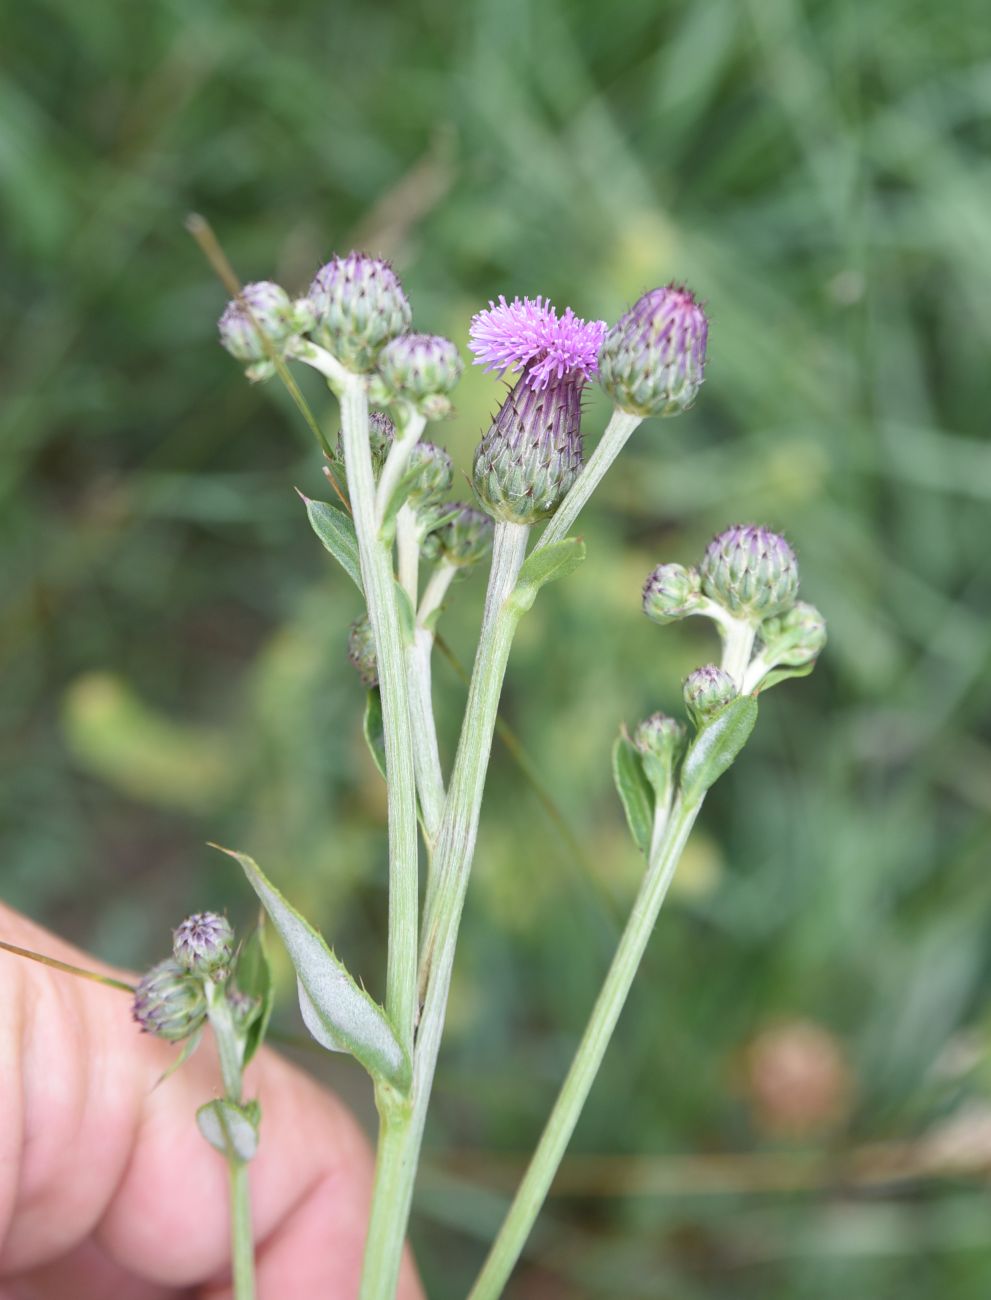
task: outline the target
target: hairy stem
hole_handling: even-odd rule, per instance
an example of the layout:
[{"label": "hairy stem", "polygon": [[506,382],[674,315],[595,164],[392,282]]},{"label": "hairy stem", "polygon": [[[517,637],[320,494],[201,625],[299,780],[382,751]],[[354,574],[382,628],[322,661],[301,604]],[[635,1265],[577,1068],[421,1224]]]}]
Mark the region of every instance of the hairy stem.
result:
[{"label": "hairy stem", "polygon": [[687,809],[679,800],[653,853],[628,922],[574,1058],[537,1147],[507,1215],[472,1290],[468,1300],[495,1300],[503,1289],[533,1227],[571,1137],[606,1052],[701,803]]},{"label": "hairy stem", "polygon": [[391,551],[379,538],[375,504],[375,486],[368,439],[368,405],[364,380],[349,374],[339,388],[346,471],[357,538],[362,579],[376,648],[386,756],[389,839],[389,904],[386,1009],[402,1043],[410,1050],[412,1043],[415,1004],[419,893],[416,800],[412,740],[405,660],[398,614]]},{"label": "hairy stem", "polygon": [[255,1268],[248,1165],[234,1157],[228,1157],[231,1216],[232,1270],[233,1300],[255,1300]]},{"label": "hairy stem", "polygon": [[551,543],[565,538],[588,500],[634,431],[642,421],[643,417],[615,408],[607,426],[583,470],[539,538],[534,548],[538,550]]},{"label": "hairy stem", "polygon": [[377,1226],[374,1241],[369,1237],[360,1300],[393,1300],[436,1062],[442,1034],[458,929],[466,892],[499,697],[519,613],[510,600],[525,553],[528,527],[501,523],[496,528],[485,612],[459,745],[435,853],[436,883],[420,969],[426,992],[413,1059],[413,1079],[409,1107],[383,1125],[384,1149],[376,1171],[371,1222]]}]

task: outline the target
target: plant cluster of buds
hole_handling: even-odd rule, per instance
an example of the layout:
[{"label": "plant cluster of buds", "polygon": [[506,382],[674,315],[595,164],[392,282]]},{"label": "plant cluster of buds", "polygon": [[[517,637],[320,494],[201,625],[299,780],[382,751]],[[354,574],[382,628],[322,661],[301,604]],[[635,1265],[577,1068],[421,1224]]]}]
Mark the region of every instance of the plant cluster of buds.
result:
[{"label": "plant cluster of buds", "polygon": [[230,979],[236,948],[234,932],[226,918],[215,913],[196,913],[182,922],[173,933],[172,956],[160,962],[144,975],[137,986],[132,1008],[133,1017],[143,1031],[172,1042],[192,1038],[202,1027],[208,1015],[208,985],[223,988],[229,1001],[239,1004],[241,1012],[254,1010],[254,1001],[246,998]]}]

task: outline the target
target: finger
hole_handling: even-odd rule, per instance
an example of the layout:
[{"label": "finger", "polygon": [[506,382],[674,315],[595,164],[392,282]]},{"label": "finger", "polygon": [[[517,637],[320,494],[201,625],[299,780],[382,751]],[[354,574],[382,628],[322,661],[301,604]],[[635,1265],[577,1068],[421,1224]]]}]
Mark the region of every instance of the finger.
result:
[{"label": "finger", "polygon": [[[219,1074],[212,1050],[202,1050],[171,1079],[154,1088],[176,1050],[135,1030],[126,997],[117,992],[0,954],[8,993],[0,1013],[0,1060],[16,1063],[0,1082],[7,1123],[0,1127],[0,1234],[0,1277],[25,1272],[65,1255],[93,1233],[110,1260],[135,1276],[178,1288],[226,1278],[229,1255],[226,1163],[197,1134],[195,1109],[219,1093]],[[246,1095],[258,1097],[262,1110],[262,1143],[250,1170],[255,1235],[261,1267],[275,1269],[301,1247],[308,1251],[305,1291],[281,1279],[271,1300],[303,1300],[315,1294],[334,1300],[354,1297],[368,1210],[373,1165],[366,1141],[352,1117],[337,1100],[275,1054],[263,1050],[247,1073]],[[75,964],[93,966],[92,961],[11,912],[0,910],[0,936]],[[407,1296],[420,1295],[408,1270]]]}]

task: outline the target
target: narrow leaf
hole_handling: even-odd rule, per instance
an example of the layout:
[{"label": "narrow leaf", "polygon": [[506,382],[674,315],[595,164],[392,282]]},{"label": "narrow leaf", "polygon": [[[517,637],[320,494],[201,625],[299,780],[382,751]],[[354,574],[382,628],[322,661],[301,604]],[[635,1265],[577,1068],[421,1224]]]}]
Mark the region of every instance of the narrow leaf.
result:
[{"label": "narrow leaf", "polygon": [[758,708],[756,699],[751,694],[737,697],[700,731],[689,748],[683,764],[680,783],[684,800],[690,805],[696,802],[731,765],[751,734],[757,718]]},{"label": "narrow leaf", "polygon": [[244,1058],[244,1066],[249,1063],[265,1039],[274,1003],[274,987],[267,947],[265,914],[262,910],[257,926],[242,946],[238,957],[235,975],[237,987],[246,995],[258,1002],[258,1009],[246,1032]]},{"label": "narrow leaf", "polygon": [[762,679],[757,688],[760,694],[781,682],[793,678],[801,678],[809,675],[815,667],[815,660],[797,667],[783,667],[771,671]]},{"label": "narrow leaf", "polygon": [[573,572],[584,560],[587,548],[582,538],[572,537],[550,544],[531,553],[522,566],[514,598],[525,609],[532,605],[538,590],[547,583],[561,578]]},{"label": "narrow leaf", "polygon": [[634,841],[642,853],[646,854],[649,848],[652,833],[655,805],[654,793],[644,772],[640,756],[624,729],[615,741],[612,755],[614,779]]},{"label": "narrow leaf", "polygon": [[180,1054],[170,1065],[159,1078],[154,1086],[156,1088],[166,1082],[185,1062],[189,1060],[198,1048],[202,1040],[203,1030],[202,1025],[188,1038],[184,1040]]},{"label": "narrow leaf", "polygon": [[314,531],[324,546],[335,558],[361,591],[363,591],[357,539],[352,519],[341,510],[327,503],[303,497],[309,520]]},{"label": "narrow leaf", "polygon": [[384,727],[380,693],[378,688],[371,688],[367,696],[363,722],[364,735],[374,762],[382,777],[386,779],[386,768]]},{"label": "narrow leaf", "polygon": [[239,863],[268,913],[286,948],[310,1006],[325,1031],[340,1047],[354,1055],[374,1077],[384,1079],[403,1091],[408,1084],[410,1075],[409,1060],[382,1008],[360,987],[318,933],[283,897],[267,879],[252,858],[235,851],[220,849]]},{"label": "narrow leaf", "polygon": [[248,1164],[258,1150],[260,1113],[257,1101],[253,1101],[243,1105],[238,1105],[228,1099],[216,1099],[200,1107],[196,1114],[197,1124],[203,1136],[211,1146],[227,1158]]}]

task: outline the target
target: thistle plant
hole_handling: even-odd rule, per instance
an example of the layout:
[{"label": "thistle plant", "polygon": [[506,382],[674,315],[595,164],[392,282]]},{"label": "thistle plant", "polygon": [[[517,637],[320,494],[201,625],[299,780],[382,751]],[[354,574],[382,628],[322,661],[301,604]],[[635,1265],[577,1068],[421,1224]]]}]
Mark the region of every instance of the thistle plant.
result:
[{"label": "thistle plant", "polygon": [[[288,365],[303,364],[322,374],[340,407],[340,435],[320,438],[341,504],[303,498],[311,527],[354,584],[365,608],[352,626],[346,652],[366,693],[365,732],[387,784],[389,887],[384,1003],[377,1002],[251,857],[233,852],[295,967],[302,1021],[322,1048],[350,1053],[370,1074],[380,1119],[376,1171],[361,1289],[362,1300],[394,1297],[471,869],[500,695],[517,627],[545,586],[577,570],[586,546],[573,531],[581,511],[633,432],[646,418],[675,416],[693,404],[703,383],[708,331],[705,312],[689,289],[671,284],[645,293],[614,326],[557,309],[543,297],[493,300],[471,320],[467,344],[475,362],[508,384],[473,458],[474,503],[448,500],[454,474],[448,453],[424,436],[427,424],[450,417],[463,362],[454,341],[411,331],[412,311],[395,270],[378,258],[351,252],[323,266],[300,301],[269,281],[245,286],[221,317],[220,341],[253,380],[289,377]],[[611,1038],[681,855],[710,787],[734,762],[756,724],[759,694],[785,678],[809,673],[825,641],[825,624],[814,607],[798,600],[798,567],[789,542],[764,527],[734,524],[712,540],[694,567],[663,561],[645,578],[643,612],[660,626],[695,615],[710,619],[721,643],[720,661],[701,665],[684,681],[685,721],[654,712],[614,742],[612,770],[634,844],[644,860],[641,888],[546,1128],[470,1296],[477,1300],[499,1296],[540,1210]],[[173,956],[149,971],[138,990],[134,1013],[144,1029],[188,1047],[209,1023],[220,1049],[225,1095],[200,1116],[200,1128],[231,1164],[236,1296],[251,1296],[246,1167],[259,1135],[258,1109],[242,1099],[242,1070],[264,1031],[271,991],[257,945],[249,967],[226,922],[209,914],[192,917],[176,930]],[[437,627],[462,578],[488,565],[488,584],[459,740],[450,770],[442,764],[434,719],[431,666]],[[583,447],[582,396],[597,381],[614,401],[613,415],[588,460]]]}]

